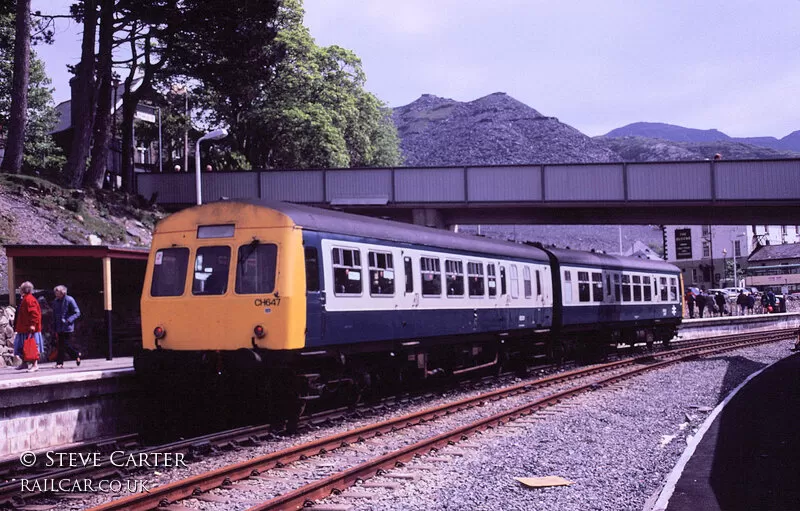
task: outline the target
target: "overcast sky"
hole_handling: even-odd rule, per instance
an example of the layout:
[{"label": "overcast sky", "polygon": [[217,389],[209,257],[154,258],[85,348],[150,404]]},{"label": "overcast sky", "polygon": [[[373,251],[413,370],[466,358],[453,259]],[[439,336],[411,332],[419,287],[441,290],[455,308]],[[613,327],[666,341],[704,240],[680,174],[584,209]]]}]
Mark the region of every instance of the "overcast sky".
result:
[{"label": "overcast sky", "polygon": [[[800,0],[597,0],[482,0],[305,0],[306,23],[318,45],[337,45],[353,50],[362,60],[367,76],[367,88],[390,106],[403,106],[426,93],[467,102],[494,92],[504,92],[548,116],[553,116],[593,137],[635,121],[662,122],[700,129],[716,128],[732,136],[786,136],[800,127]],[[80,25],[61,20],[58,27],[55,47],[37,47],[57,88],[54,97],[59,102],[69,98],[65,63],[76,63],[79,57]],[[33,0],[33,8],[48,12],[69,4],[69,0]]]}]

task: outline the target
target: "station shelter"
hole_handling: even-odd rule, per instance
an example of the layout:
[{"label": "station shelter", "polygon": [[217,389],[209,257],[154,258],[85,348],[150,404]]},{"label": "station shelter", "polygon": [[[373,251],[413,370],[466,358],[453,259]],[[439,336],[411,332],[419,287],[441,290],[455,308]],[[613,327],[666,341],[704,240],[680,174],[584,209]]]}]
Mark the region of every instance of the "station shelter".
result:
[{"label": "station shelter", "polygon": [[50,305],[54,297],[53,288],[58,285],[66,285],[69,295],[75,298],[81,311],[81,317],[76,323],[74,342],[85,358],[94,358],[132,355],[141,344],[141,323],[140,300],[149,250],[145,249],[80,245],[5,245],[8,262],[9,305],[15,306],[18,302],[18,289],[21,282],[29,281],[34,284],[35,294],[42,306],[43,320],[43,333],[48,339],[51,324]]}]

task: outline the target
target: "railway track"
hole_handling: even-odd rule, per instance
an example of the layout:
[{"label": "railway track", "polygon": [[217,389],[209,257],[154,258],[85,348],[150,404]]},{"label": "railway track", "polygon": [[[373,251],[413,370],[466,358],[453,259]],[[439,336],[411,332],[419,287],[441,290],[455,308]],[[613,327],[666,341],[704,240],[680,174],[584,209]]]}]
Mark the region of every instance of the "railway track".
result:
[{"label": "railway track", "polygon": [[[671,350],[569,371],[483,393],[284,449],[202,474],[150,489],[149,493],[136,494],[92,508],[96,511],[125,510],[148,510],[190,498],[215,502],[228,499],[254,510],[295,509],[404,463],[415,457],[460,441],[479,431],[499,426],[547,408],[582,393],[676,362],[749,346],[796,338],[797,330],[739,334],[715,338],[712,343],[693,341]],[[241,497],[221,497],[210,491],[220,488],[237,494]],[[454,422],[434,431],[436,422]],[[272,496],[265,501],[263,495]]]}]

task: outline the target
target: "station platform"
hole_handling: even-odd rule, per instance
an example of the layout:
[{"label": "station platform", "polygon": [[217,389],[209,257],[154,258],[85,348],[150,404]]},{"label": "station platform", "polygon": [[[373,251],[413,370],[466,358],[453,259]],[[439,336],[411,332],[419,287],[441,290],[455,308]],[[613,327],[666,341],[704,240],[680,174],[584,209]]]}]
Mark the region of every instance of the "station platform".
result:
[{"label": "station platform", "polygon": [[108,436],[114,436],[132,432],[135,424],[136,396],[135,376],[132,357],[121,357],[109,361],[102,359],[85,359],[78,368],[74,361],[66,361],[62,369],[55,369],[55,362],[39,363],[40,369],[31,373],[11,367],[0,369],[0,459],[23,451],[43,449]]},{"label": "station platform", "polygon": [[665,487],[653,507],[652,511],[729,511],[733,510],[766,511],[800,511],[800,352],[781,360],[752,375],[726,398],[709,416],[667,479]]}]

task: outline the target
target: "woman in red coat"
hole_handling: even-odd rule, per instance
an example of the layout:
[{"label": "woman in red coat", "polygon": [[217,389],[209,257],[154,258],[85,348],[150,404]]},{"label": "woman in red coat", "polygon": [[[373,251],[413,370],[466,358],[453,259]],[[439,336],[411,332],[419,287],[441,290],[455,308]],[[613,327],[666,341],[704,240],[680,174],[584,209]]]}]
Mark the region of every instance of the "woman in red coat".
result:
[{"label": "woman in red coat", "polygon": [[[23,347],[25,339],[32,334],[36,340],[39,352],[39,354],[43,353],[43,340],[41,332],[42,328],[42,317],[40,305],[32,293],[34,287],[31,282],[27,281],[20,285],[20,292],[21,298],[15,319],[15,330],[16,334],[14,344],[14,351],[17,356],[23,359]],[[38,371],[38,360],[34,360],[30,369],[24,358],[22,364],[16,369],[21,370],[26,369],[30,372]]]}]

